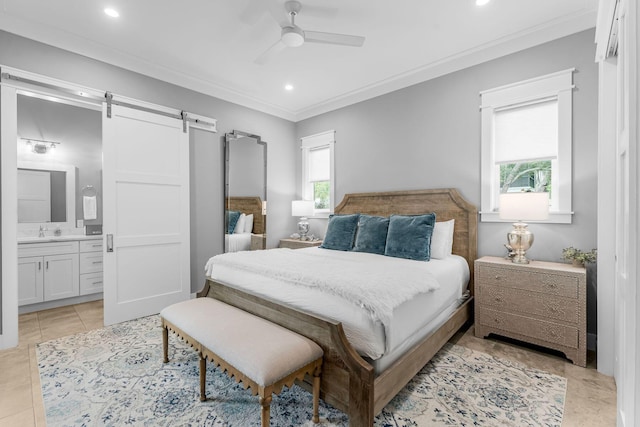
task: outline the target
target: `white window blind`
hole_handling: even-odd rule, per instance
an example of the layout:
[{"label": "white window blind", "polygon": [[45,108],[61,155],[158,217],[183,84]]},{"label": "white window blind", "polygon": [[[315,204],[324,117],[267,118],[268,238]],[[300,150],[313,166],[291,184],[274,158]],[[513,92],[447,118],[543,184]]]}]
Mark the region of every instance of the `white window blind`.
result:
[{"label": "white window blind", "polygon": [[558,113],[557,100],[553,99],[531,104],[499,110],[494,113],[494,136],[495,163],[512,163],[526,161],[557,159],[558,149]]},{"label": "white window blind", "polygon": [[502,221],[499,217],[499,197],[500,193],[533,189],[550,193],[550,212],[548,222],[559,223],[572,223],[572,115],[573,69],[568,69],[522,81],[510,83],[480,92],[481,102],[481,221]]},{"label": "white window blind", "polygon": [[312,149],[309,152],[309,181],[311,182],[330,181],[330,151],[329,146]]},{"label": "white window blind", "polygon": [[334,179],[334,157],[335,131],[331,130],[301,138],[302,164],[302,200],[313,200],[315,204],[314,217],[328,216],[333,209],[335,188]]}]

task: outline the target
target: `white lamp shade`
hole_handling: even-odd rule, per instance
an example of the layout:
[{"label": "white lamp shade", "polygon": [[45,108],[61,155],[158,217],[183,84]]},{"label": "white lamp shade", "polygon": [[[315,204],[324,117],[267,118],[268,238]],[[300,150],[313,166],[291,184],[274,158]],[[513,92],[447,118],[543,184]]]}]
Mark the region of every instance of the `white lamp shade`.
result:
[{"label": "white lamp shade", "polygon": [[296,201],[292,201],[292,216],[297,217],[308,217],[313,215],[314,211],[314,201],[298,200]]},{"label": "white lamp shade", "polygon": [[549,197],[548,193],[542,192],[515,192],[513,193],[504,193],[500,194],[499,205],[499,215],[501,219],[517,221],[540,221],[548,219],[549,213]]}]

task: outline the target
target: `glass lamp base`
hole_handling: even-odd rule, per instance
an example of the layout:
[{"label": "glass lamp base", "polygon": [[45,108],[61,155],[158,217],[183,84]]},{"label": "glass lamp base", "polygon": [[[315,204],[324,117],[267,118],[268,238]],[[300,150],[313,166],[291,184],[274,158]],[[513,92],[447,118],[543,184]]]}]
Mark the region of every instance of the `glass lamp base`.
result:
[{"label": "glass lamp base", "polygon": [[300,236],[300,240],[307,240],[307,235],[309,231],[309,223],[306,217],[301,217],[297,225],[298,227],[298,233]]},{"label": "glass lamp base", "polygon": [[530,261],[525,256],[527,250],[532,246],[534,239],[534,235],[527,228],[527,223],[513,223],[514,229],[507,233],[508,244],[511,248],[514,254],[511,262],[518,264],[529,264]]}]

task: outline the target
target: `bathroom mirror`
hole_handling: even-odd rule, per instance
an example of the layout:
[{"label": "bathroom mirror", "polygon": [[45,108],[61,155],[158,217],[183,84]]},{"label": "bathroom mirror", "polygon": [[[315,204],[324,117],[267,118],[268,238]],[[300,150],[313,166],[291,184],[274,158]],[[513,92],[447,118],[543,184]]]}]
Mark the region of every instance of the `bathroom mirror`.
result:
[{"label": "bathroom mirror", "polygon": [[55,164],[48,164],[33,162],[19,162],[17,178],[18,208],[18,222],[20,228],[33,228],[34,225],[51,223],[67,228],[75,227],[75,192],[76,170],[74,166]]},{"label": "bathroom mirror", "polygon": [[266,249],[266,189],[267,143],[261,140],[261,136],[235,130],[225,135],[225,234],[225,240],[224,244],[225,252],[233,252],[245,250]]}]

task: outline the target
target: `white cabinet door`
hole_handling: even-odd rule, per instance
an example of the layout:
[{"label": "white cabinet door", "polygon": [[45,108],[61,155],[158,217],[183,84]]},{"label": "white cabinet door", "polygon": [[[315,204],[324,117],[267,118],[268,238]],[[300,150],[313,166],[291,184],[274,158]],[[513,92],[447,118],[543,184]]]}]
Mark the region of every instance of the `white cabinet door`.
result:
[{"label": "white cabinet door", "polygon": [[64,254],[62,255],[53,255],[44,257],[44,297],[46,301],[77,296],[79,295],[79,263],[78,254]]},{"label": "white cabinet door", "polygon": [[189,136],[183,129],[183,121],[121,106],[112,105],[110,118],[105,108],[103,112],[103,177],[104,231],[106,235],[106,250],[104,258],[104,323],[107,325],[157,313],[170,304],[190,299],[189,184]]},{"label": "white cabinet door", "polygon": [[18,304],[23,305],[43,302],[44,298],[43,283],[43,257],[24,257],[18,258]]}]

